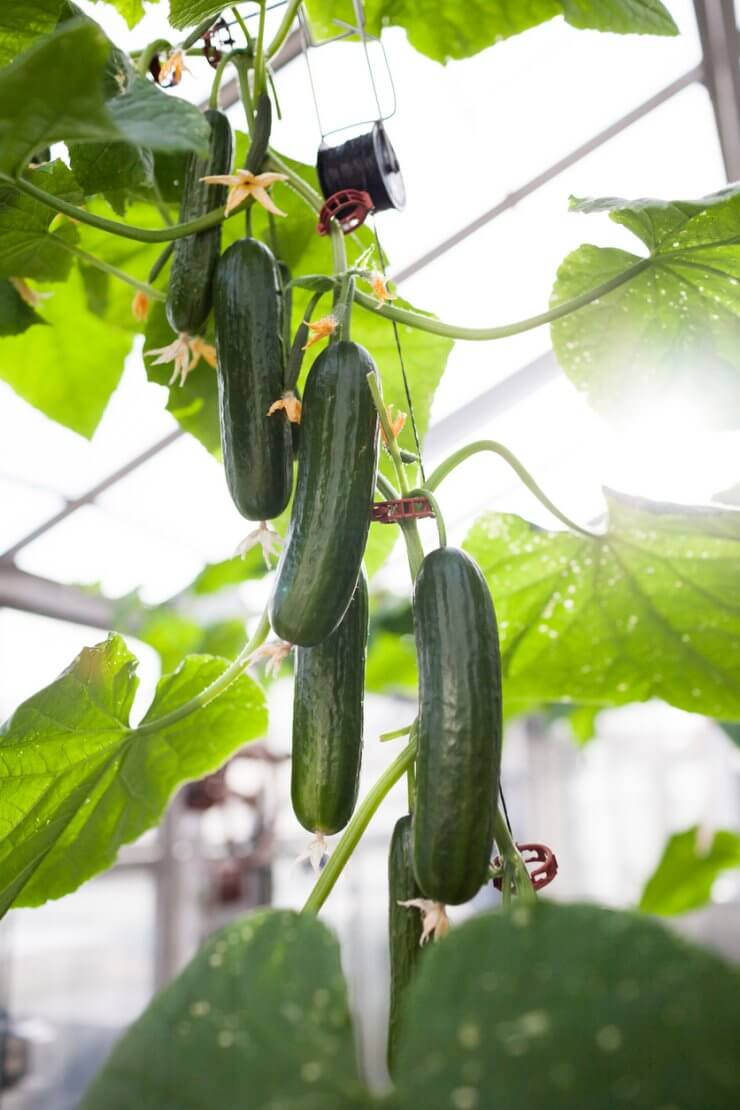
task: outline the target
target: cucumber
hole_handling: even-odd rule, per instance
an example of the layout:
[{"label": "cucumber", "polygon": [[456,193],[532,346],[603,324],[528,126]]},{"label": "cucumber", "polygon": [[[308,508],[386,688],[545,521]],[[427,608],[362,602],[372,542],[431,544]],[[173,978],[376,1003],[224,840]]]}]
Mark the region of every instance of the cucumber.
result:
[{"label": "cucumber", "polygon": [[282,309],[277,263],[268,247],[255,239],[244,239],[232,244],[218,261],[213,286],[222,451],[228,487],[236,507],[249,520],[267,520],[278,516],[288,504],[292,483],[292,453],[290,425],[283,410],[268,416],[268,409],[281,395],[283,388],[283,349],[281,339]]},{"label": "cucumber", "polygon": [[[171,326],[177,333],[198,334],[210,311],[213,274],[220,253],[221,229],[220,225],[176,241],[167,294],[166,313]],[[179,221],[184,222],[201,217],[212,210],[226,205],[227,186],[206,184],[200,180],[203,176],[230,173],[232,157],[232,137],[230,125],[225,115],[218,110],[210,109],[204,113],[211,130],[208,157],[204,158],[192,153],[187,157]]]},{"label": "cucumber", "polygon": [[291,797],[295,815],[306,830],[329,836],[339,831],[348,823],[356,803],[362,752],[365,655],[368,629],[368,596],[365,576],[361,572],[351,603],[338,627],[320,645],[296,649],[293,715]]},{"label": "cucumber", "polygon": [[276,634],[287,642],[311,647],[323,641],[339,625],[355,590],[367,539],[377,463],[378,419],[366,378],[376,368],[368,352],[356,343],[341,341],[326,348],[314,362],[305,385],[297,482],[289,529],[278,569],[271,605],[271,623]]},{"label": "cucumber", "polygon": [[416,881],[413,866],[413,841],[412,818],[407,815],[400,818],[395,825],[390,844],[388,867],[389,913],[390,993],[387,1051],[388,1071],[393,1075],[396,1046],[399,1037],[401,1000],[414,972],[415,966],[423,950],[420,945],[421,921],[419,912],[415,908],[400,906],[399,902],[422,897],[422,893]]},{"label": "cucumber", "polygon": [[486,880],[491,854],[500,769],[502,728],[500,656],[496,620],[492,600],[482,573],[472,559],[462,550],[444,547],[431,552],[422,563],[415,586],[414,613],[419,675],[418,751],[414,827],[414,865],[417,881],[427,897],[449,905],[468,901]]}]

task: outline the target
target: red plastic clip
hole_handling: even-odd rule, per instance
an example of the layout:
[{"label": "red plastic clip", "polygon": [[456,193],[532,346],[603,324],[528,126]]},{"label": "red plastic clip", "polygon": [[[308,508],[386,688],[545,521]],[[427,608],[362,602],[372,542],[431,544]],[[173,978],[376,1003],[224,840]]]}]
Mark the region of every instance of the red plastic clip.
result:
[{"label": "red plastic clip", "polygon": [[371,518],[373,522],[392,524],[405,520],[433,517],[434,513],[432,506],[426,497],[420,496],[414,496],[394,500],[377,502],[372,505]]},{"label": "red plastic clip", "polygon": [[326,201],[320,212],[317,230],[320,235],[329,235],[331,220],[335,219],[345,235],[355,230],[363,224],[368,215],[374,208],[372,199],[367,192],[354,189],[344,189],[331,195]]},{"label": "red plastic clip", "polygon": [[[557,859],[551,849],[544,844],[518,844],[517,847],[522,855],[527,866],[537,864],[529,873],[535,890],[539,890],[548,885],[557,875],[558,867]],[[492,861],[492,865],[495,869],[499,869],[503,866],[501,857],[497,856]],[[493,885],[499,890],[503,889],[501,877],[493,878]]]}]

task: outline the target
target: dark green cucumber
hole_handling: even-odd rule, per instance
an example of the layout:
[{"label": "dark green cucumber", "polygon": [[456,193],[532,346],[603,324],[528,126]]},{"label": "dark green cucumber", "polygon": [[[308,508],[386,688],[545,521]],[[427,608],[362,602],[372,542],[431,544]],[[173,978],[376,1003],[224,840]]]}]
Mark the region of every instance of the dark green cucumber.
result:
[{"label": "dark green cucumber", "polygon": [[306,830],[330,836],[344,828],[353,812],[357,797],[362,750],[365,656],[368,626],[368,597],[365,576],[361,572],[351,603],[338,627],[320,645],[296,649],[293,714],[291,798],[295,815]]},{"label": "dark green cucumber", "polygon": [[[168,288],[166,310],[168,320],[174,331],[197,335],[210,312],[213,276],[220,250],[221,230],[220,223],[216,227],[176,240]],[[227,186],[205,184],[200,180],[203,176],[228,174],[231,170],[232,152],[232,137],[230,125],[225,114],[210,108],[205,114],[210,126],[209,154],[206,158],[191,153],[187,158],[180,214],[181,223],[206,215],[211,210],[225,206]]]},{"label": "dark green cucumber", "polygon": [[228,488],[236,506],[248,520],[267,520],[278,516],[288,504],[292,483],[292,454],[290,426],[284,410],[268,416],[268,408],[281,396],[283,389],[283,350],[281,340],[281,299],[276,260],[267,246],[254,239],[244,239],[232,244],[218,261],[214,282],[214,305],[222,450]]},{"label": "dark green cucumber", "polygon": [[396,1045],[399,1037],[401,999],[411,979],[417,961],[422,952],[420,944],[421,928],[421,916],[417,908],[400,906],[399,902],[424,897],[415,879],[413,864],[413,841],[412,818],[408,815],[400,818],[395,825],[390,844],[388,867],[389,907],[390,999],[387,1050],[388,1071],[393,1075]]},{"label": "dark green cucumber", "polygon": [[298,476],[290,524],[279,566],[271,606],[271,625],[278,636],[291,643],[312,647],[323,640],[339,625],[355,590],[367,539],[377,463],[378,418],[367,382],[367,375],[376,369],[368,351],[354,343],[342,341],[325,348],[312,366],[304,391]]},{"label": "dark green cucumber", "polygon": [[496,620],[490,593],[479,567],[463,550],[442,547],[430,553],[422,563],[415,586],[414,613],[419,675],[418,749],[414,825],[414,864],[417,881],[428,899],[457,905],[471,899],[486,880],[491,853],[500,768],[502,727],[500,656]]}]

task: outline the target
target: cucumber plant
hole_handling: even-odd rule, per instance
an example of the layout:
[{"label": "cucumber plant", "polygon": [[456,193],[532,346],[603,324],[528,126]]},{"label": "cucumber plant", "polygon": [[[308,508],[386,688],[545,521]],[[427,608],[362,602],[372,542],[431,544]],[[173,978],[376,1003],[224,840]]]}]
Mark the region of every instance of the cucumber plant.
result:
[{"label": "cucumber plant", "polygon": [[[163,625],[168,606],[127,622],[17,709],[0,732],[0,913],[65,895],[113,862],[118,848],[158,822],[178,784],[212,771],[268,727],[264,690],[246,671],[265,651],[270,628],[281,639],[273,657],[295,650],[292,799],[297,820],[320,838],[342,832],[300,913],[265,910],[214,937],[121,1041],[82,1104],[88,1108],[249,1106],[444,1108],[728,1108],[733,1105],[737,990],[727,966],[634,914],[542,903],[498,803],[503,703],[617,705],[651,696],[729,722],[740,719],[740,515],[736,507],[671,507],[609,493],[609,525],[597,532],[568,518],[505,445],[491,440],[468,443],[426,475],[422,445],[433,394],[453,341],[491,342],[550,324],[559,363],[599,411],[619,408],[648,384],[670,397],[688,383],[725,425],[740,422],[740,188],[731,187],[695,201],[575,200],[580,212],[607,212],[648,249],[643,255],[585,245],[563,260],[548,310],[517,322],[476,327],[451,325],[388,295],[379,248],[364,228],[345,239],[335,220],[327,243],[314,234],[322,202],[314,172],[269,145],[275,91],[271,67],[304,3],[289,0],[269,40],[266,0],[229,8],[234,40],[220,52],[206,111],[156,86],[178,82],[187,59],[210,50],[219,7],[201,0],[171,0],[172,41],[157,39],[128,59],[90,17],[65,0],[5,0],[0,27],[0,375],[49,418],[91,435],[113,390],[134,334],[142,331],[149,379],[170,386],[169,407],[185,430],[222,456],[229,493],[266,552],[287,531],[266,610],[233,659],[193,653],[162,678],[145,717],[131,724],[136,662],[120,634]],[[394,1086],[381,1096],[367,1091],[354,1065],[351,1025],[334,940],[315,919],[380,804],[404,777],[409,804],[389,843],[390,1012],[387,1053]],[[407,741],[358,805],[370,583],[400,532],[409,561],[409,603],[382,633],[383,650],[413,628],[417,648],[418,716],[387,738]],[[437,60],[466,56],[559,13],[576,28],[664,35],[677,31],[661,0],[602,0],[601,4],[488,5],[474,21],[464,4],[433,20],[421,5],[368,5],[367,30],[397,21],[415,46]],[[502,459],[563,527],[550,533],[508,514],[490,514],[475,524],[461,549],[448,546],[440,486],[451,472],[482,451]],[[493,877],[502,889],[502,908],[449,930],[445,907],[470,901]],[[259,573],[250,559],[207,568],[189,591],[194,595]],[[236,74],[248,132],[235,135],[219,104],[220,83],[230,67]],[[354,11],[322,0],[306,0],[317,35]],[[395,354],[402,333],[416,436],[402,426],[407,384]],[[434,516],[438,543],[423,542],[412,507]],[[43,300],[49,284],[64,292],[60,311]],[[208,644],[207,631],[187,626],[188,643]],[[75,358],[55,338],[74,328]],[[119,9],[135,24],[141,6],[120,0]]]}]

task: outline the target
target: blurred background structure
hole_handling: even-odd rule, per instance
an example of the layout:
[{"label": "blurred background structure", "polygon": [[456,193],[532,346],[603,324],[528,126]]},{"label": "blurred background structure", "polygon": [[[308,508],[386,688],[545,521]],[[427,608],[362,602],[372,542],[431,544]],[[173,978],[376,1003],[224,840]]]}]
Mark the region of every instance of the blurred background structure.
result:
[{"label": "blurred background structure", "polygon": [[[462,323],[506,322],[545,307],[559,260],[591,235],[602,245],[622,245],[622,231],[605,220],[586,226],[566,209],[568,195],[698,197],[740,177],[740,87],[738,13],[731,0],[668,0],[682,36],[669,40],[576,32],[557,19],[462,62],[440,66],[415,53],[399,30],[383,36],[399,102],[388,129],[401,159],[408,192],[407,210],[380,216],[380,228],[402,293],[416,304]],[[123,851],[115,868],[59,902],[11,913],[0,925],[0,1099],[3,1110],[72,1110],[113,1039],[187,959],[204,936],[232,916],[264,903],[299,907],[313,882],[308,864],[297,861],[308,841],[289,807],[290,680],[282,677],[270,687],[270,735],[234,759],[223,774],[179,792],[161,828]],[[138,347],[91,442],[49,421],[0,383],[0,718],[58,674],[80,650],[116,624],[117,600],[134,590],[155,604],[187,585],[206,562],[230,557],[245,526],[228,497],[219,465],[164,411],[165,392],[147,382]],[[560,873],[548,896],[634,906],[671,833],[696,825],[709,829],[736,826],[740,804],[740,754],[717,724],[654,702],[600,713],[595,739],[579,749],[565,721],[535,716],[512,723],[505,747],[504,786],[516,839],[548,842],[558,854]],[[740,434],[697,429],[691,411],[667,428],[656,411],[619,432],[601,422],[558,370],[544,329],[496,344],[456,344],[436,397],[424,454],[431,466],[465,440],[495,436],[521,455],[555,501],[576,519],[591,520],[603,513],[602,486],[675,502],[700,503],[738,480]],[[371,1082],[384,1083],[383,1037],[387,842],[405,800],[401,786],[380,811],[322,913],[342,937],[345,964],[361,1026],[361,1058]],[[512,511],[552,528],[547,512],[495,461],[488,459],[455,474],[441,495],[455,543],[483,508]],[[276,148],[313,163],[319,139],[297,33],[278,59],[283,118],[274,135]],[[740,881],[727,876],[717,882],[711,907],[676,920],[677,927],[737,958],[740,954]],[[342,88],[332,127],[350,121],[368,91],[355,85],[358,45],[326,46],[314,71],[319,91]],[[390,757],[377,735],[413,717],[413,705],[371,694],[368,701],[363,785],[372,782]],[[169,31],[162,10],[153,7],[133,36],[109,8],[81,3],[120,45],[134,49]],[[248,620],[260,610],[268,584],[263,580],[236,587],[227,596],[228,614]],[[147,703],[159,672],[154,649],[130,638],[142,665],[141,704]],[[208,71],[195,63],[177,93],[199,103],[208,91]],[[389,591],[406,589],[406,567],[398,547],[378,579]],[[499,898],[493,890],[479,896],[481,906]],[[692,427],[692,452],[682,437]]]}]

